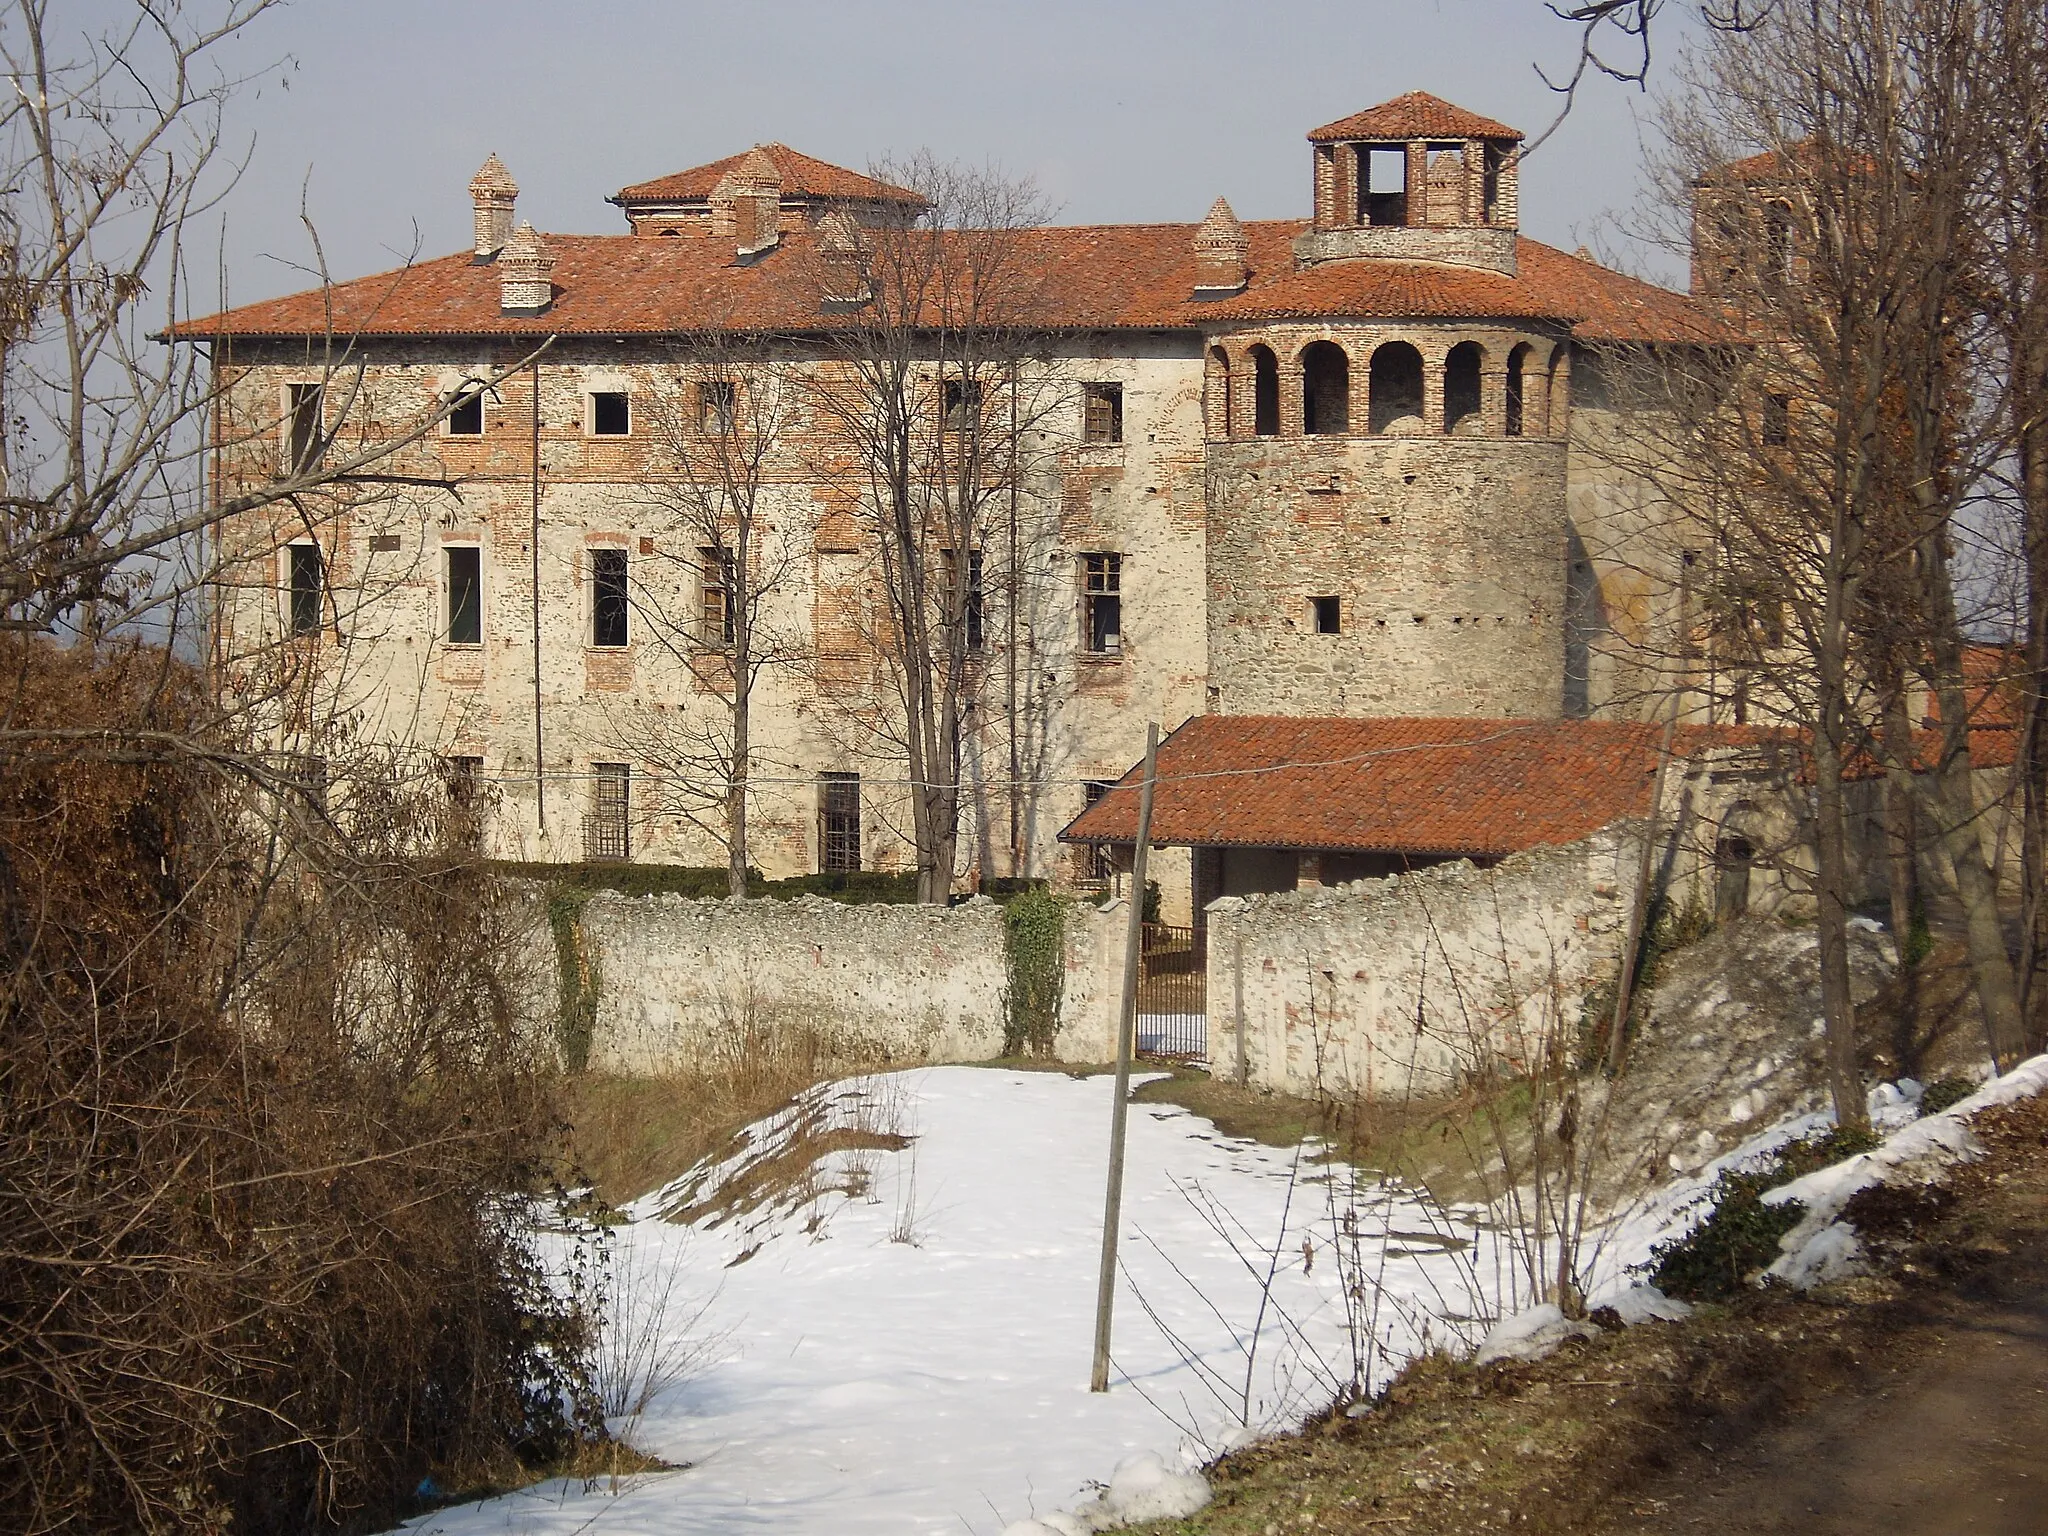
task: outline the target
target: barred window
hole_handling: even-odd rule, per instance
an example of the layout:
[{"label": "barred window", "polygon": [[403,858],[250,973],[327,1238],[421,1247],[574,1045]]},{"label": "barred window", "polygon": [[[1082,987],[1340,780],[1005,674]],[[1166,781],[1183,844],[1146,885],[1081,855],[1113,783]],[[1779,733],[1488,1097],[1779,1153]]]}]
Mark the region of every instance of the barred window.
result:
[{"label": "barred window", "polygon": [[819,864],[822,873],[854,872],[861,868],[860,777],[857,773],[829,772],[820,775],[819,789],[820,809]]},{"label": "barred window", "polygon": [[594,778],[592,810],[585,821],[585,856],[588,861],[625,862],[631,857],[630,822],[630,766],[624,763],[599,762],[592,765]]}]

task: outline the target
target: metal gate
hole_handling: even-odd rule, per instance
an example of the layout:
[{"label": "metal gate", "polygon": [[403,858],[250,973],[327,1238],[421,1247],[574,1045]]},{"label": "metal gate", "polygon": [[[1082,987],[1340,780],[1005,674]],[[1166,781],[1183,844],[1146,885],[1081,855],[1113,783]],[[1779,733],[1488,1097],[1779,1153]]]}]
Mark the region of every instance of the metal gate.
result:
[{"label": "metal gate", "polygon": [[1137,1051],[1142,1056],[1180,1060],[1206,1060],[1206,931],[1161,924],[1145,924],[1143,931],[1136,1019]]}]

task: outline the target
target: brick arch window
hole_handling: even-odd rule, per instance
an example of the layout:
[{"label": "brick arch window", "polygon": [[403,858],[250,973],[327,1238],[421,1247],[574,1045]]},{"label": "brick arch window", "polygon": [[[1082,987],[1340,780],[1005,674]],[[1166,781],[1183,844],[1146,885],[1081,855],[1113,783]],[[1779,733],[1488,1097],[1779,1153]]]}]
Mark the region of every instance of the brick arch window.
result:
[{"label": "brick arch window", "polygon": [[1207,435],[1212,439],[1227,439],[1233,435],[1233,404],[1231,396],[1231,367],[1227,352],[1219,345],[1208,349],[1206,361],[1207,411]]},{"label": "brick arch window", "polygon": [[1349,431],[1349,359],[1341,347],[1327,340],[1311,342],[1302,352],[1300,358],[1303,388],[1303,432],[1308,435],[1343,435]]},{"label": "brick arch window", "polygon": [[1280,398],[1278,360],[1272,350],[1262,344],[1254,344],[1248,352],[1253,368],[1253,425],[1255,434],[1262,437],[1279,435],[1280,430]]},{"label": "brick arch window", "polygon": [[1473,435],[1483,430],[1482,405],[1482,376],[1485,350],[1476,342],[1467,340],[1450,349],[1444,365],[1444,394],[1445,430],[1446,434]]},{"label": "brick arch window", "polygon": [[1375,350],[1369,362],[1368,395],[1368,431],[1374,434],[1413,435],[1423,429],[1423,361],[1420,353],[1411,343],[1387,342]]},{"label": "brick arch window", "polygon": [[1545,434],[1552,437],[1562,436],[1566,433],[1569,384],[1569,345],[1560,342],[1553,348],[1547,367]]},{"label": "brick arch window", "polygon": [[1526,432],[1528,369],[1533,350],[1529,343],[1520,343],[1509,352],[1505,384],[1505,434],[1512,437],[1522,436]]}]

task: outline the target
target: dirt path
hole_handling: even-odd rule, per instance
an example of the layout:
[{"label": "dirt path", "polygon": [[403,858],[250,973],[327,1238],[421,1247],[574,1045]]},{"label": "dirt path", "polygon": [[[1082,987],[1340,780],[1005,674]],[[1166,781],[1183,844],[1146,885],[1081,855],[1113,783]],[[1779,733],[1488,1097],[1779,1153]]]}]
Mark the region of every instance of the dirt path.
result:
[{"label": "dirt path", "polygon": [[1893,1536],[2040,1536],[2048,1531],[2048,1286],[2004,1300],[1959,1301],[1941,1315],[1895,1338],[1899,1363],[1882,1367],[1868,1390],[1830,1398],[1790,1424],[1716,1463],[1683,1493],[1636,1499],[1637,1520],[1618,1529],[1672,1533],[1706,1529],[1738,1536],[1857,1536],[1878,1531]]}]

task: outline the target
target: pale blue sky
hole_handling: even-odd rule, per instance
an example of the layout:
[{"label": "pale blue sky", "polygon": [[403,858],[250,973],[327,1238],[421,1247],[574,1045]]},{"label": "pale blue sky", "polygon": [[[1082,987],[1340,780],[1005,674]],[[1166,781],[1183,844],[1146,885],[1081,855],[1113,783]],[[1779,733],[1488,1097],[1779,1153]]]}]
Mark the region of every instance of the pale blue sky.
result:
[{"label": "pale blue sky", "polygon": [[[301,0],[252,27],[241,60],[292,59],[237,99],[229,135],[255,144],[249,171],[231,198],[225,249],[235,303],[303,287],[307,243],[296,219],[302,185],[336,277],[389,268],[409,251],[416,222],[423,255],[461,250],[469,238],[468,177],[494,149],[521,183],[520,213],[546,232],[623,232],[623,218],[602,200],[617,188],[775,139],[852,168],[918,148],[1035,177],[1065,222],[1196,221],[1220,194],[1246,219],[1307,213],[1310,128],[1409,89],[1423,88],[1535,134],[1557,110],[1531,64],[1567,65],[1576,33],[1534,0],[1269,0],[1265,3],[979,3],[975,0],[779,0],[771,6],[624,0],[578,5],[520,0]],[[1567,248],[1593,236],[1600,215],[1638,198],[1640,95],[1600,80],[1524,172],[1524,231]],[[1675,5],[1658,43],[1668,53],[1689,17]],[[76,0],[75,16],[117,9],[121,0]]]}]

